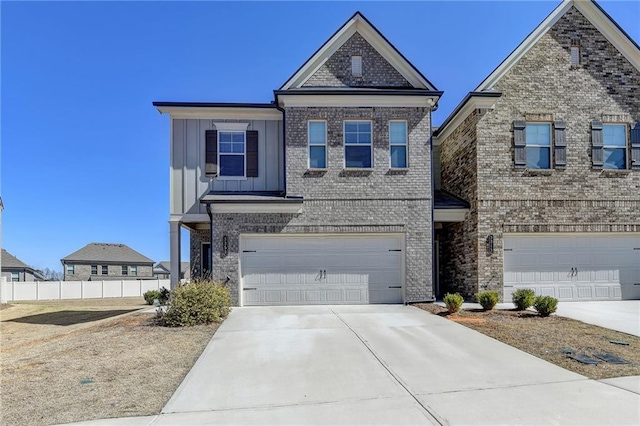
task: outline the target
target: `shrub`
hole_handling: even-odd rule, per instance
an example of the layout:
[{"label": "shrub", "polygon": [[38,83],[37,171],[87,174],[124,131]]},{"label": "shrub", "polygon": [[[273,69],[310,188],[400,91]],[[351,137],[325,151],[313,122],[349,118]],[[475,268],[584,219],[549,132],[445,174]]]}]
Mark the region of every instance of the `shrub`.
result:
[{"label": "shrub", "polygon": [[143,294],[143,296],[146,302],[150,305],[152,305],[155,299],[161,300],[160,299],[160,292],[157,290],[149,290]]},{"label": "shrub", "polygon": [[482,307],[484,311],[492,310],[499,301],[500,297],[498,293],[493,291],[484,291],[476,294],[476,300]]},{"label": "shrub", "polygon": [[189,326],[201,324],[208,324],[214,322],[219,322],[229,314],[231,303],[231,298],[228,290],[220,285],[207,280],[199,280],[177,287],[173,292],[173,296],[169,304],[169,308],[163,317],[163,324],[167,326]]},{"label": "shrub", "polygon": [[534,301],[533,306],[536,311],[543,317],[548,317],[552,313],[556,312],[558,301],[559,300],[550,296],[537,296]]},{"label": "shrub", "polygon": [[452,294],[446,293],[443,300],[447,308],[450,313],[454,313],[459,311],[464,301],[463,297],[458,293]]},{"label": "shrub", "polygon": [[525,310],[532,306],[534,302],[535,294],[534,290],[530,289],[517,289],[512,295],[512,300],[517,310]]},{"label": "shrub", "polygon": [[165,305],[169,300],[171,296],[171,291],[164,287],[162,287],[159,292],[159,300],[160,304]]}]

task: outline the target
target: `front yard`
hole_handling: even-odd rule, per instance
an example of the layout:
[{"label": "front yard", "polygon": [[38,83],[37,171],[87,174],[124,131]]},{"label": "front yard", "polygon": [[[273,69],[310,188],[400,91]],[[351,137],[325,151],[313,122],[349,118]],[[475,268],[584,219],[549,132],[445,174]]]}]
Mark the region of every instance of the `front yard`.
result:
[{"label": "front yard", "polygon": [[154,314],[136,312],[147,306],[141,298],[106,299],[20,303],[3,306],[0,312],[0,379],[2,391],[0,398],[0,424],[5,425],[45,425],[103,418],[158,414],[204,349],[217,328],[217,324],[184,328],[170,328],[153,326]]}]

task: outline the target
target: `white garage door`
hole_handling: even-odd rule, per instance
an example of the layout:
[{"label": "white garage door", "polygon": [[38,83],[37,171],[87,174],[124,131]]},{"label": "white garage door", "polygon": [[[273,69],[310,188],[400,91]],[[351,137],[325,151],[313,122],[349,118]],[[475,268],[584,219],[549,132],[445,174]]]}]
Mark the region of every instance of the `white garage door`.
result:
[{"label": "white garage door", "polygon": [[353,304],[382,303],[403,303],[402,275],[404,252],[402,236],[385,234],[373,236],[336,235],[322,236],[297,235],[293,236],[241,236],[240,261],[243,305]]},{"label": "white garage door", "polygon": [[597,300],[640,299],[640,234],[582,234],[578,235],[556,234],[508,235],[504,235],[504,300],[510,300],[512,291],[519,288],[533,288],[537,294],[553,296],[561,300]]}]

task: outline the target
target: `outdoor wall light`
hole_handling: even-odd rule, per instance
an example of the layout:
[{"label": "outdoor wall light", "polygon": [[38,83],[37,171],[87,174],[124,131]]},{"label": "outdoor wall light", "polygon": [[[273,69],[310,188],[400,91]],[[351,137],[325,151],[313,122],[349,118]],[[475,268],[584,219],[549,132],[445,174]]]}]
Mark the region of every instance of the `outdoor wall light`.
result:
[{"label": "outdoor wall light", "polygon": [[222,252],[223,256],[227,256],[228,254],[228,236],[224,235],[222,238]]},{"label": "outdoor wall light", "polygon": [[493,235],[489,235],[486,240],[486,251],[488,255],[489,255],[493,254],[494,250],[494,237]]}]

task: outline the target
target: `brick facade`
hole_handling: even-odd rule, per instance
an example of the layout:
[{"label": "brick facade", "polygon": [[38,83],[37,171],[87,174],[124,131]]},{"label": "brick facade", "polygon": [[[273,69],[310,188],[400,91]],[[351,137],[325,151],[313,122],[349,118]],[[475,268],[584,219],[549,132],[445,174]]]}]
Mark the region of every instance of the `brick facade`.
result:
[{"label": "brick facade", "polygon": [[[640,226],[640,171],[610,171],[594,170],[591,165],[590,123],[594,120],[629,123],[640,120],[640,74],[577,9],[572,8],[495,84],[495,90],[502,93],[494,109],[474,114],[442,143],[442,187],[470,202],[471,210],[466,223],[444,226],[442,237],[446,239],[442,255],[449,270],[442,270],[443,279],[449,287],[469,296],[484,288],[501,291],[503,284],[503,233],[522,232],[639,232]],[[517,170],[514,166],[514,156],[512,124],[514,120],[547,121],[561,120],[566,123],[567,165],[565,170],[555,169],[540,171]],[[580,41],[581,63],[576,68],[570,65],[570,47],[576,38]],[[494,254],[488,254],[483,246],[488,235],[494,235]]]},{"label": "brick facade", "polygon": [[[119,280],[153,279],[153,266],[136,264],[128,265],[129,271],[131,266],[137,266],[137,275],[122,275],[122,265],[108,265],[108,274],[104,275],[102,273],[102,265],[98,263],[86,264],[73,263],[74,267],[74,274],[70,275],[66,274],[66,266],[63,266],[64,281],[96,280],[96,281]],[[91,265],[98,265],[97,274],[91,275]],[[71,264],[73,262],[67,262]]]}]

